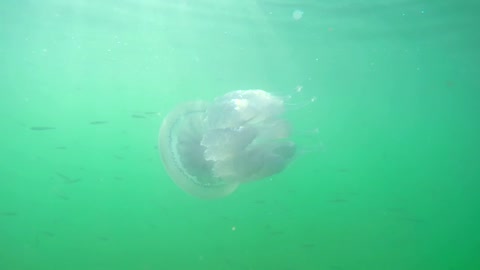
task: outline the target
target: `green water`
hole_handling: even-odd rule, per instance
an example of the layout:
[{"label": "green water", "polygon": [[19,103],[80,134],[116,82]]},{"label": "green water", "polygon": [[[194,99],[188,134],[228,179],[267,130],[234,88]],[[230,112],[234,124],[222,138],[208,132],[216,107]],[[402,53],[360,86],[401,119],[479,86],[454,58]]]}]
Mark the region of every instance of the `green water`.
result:
[{"label": "green water", "polygon": [[[478,13],[480,6],[476,1],[397,1],[229,0],[173,1],[8,0],[0,2],[0,270],[46,269],[220,269],[331,270],[480,269],[480,161],[480,106]],[[167,176],[156,147],[159,127],[165,114],[181,102],[200,98],[209,100],[230,90],[258,88],[286,96],[301,87],[293,109],[288,112],[301,152],[287,170],[271,179],[245,184],[225,199],[202,201],[183,192]]]}]

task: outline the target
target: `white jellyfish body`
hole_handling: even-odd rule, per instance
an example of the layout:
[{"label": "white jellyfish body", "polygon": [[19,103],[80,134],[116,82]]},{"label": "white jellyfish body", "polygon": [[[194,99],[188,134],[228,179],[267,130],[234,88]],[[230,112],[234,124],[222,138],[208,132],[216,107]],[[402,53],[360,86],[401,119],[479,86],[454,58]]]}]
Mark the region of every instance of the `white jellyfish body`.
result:
[{"label": "white jellyfish body", "polygon": [[293,158],[296,150],[295,143],[289,140],[289,124],[281,117],[284,110],[284,103],[282,99],[262,90],[240,90],[230,92],[216,99],[211,103],[201,101],[191,102],[180,106],[167,115],[163,122],[160,130],[159,147],[164,165],[169,175],[178,186],[188,193],[201,198],[213,198],[226,196],[233,192],[241,183],[267,178],[284,170]]}]

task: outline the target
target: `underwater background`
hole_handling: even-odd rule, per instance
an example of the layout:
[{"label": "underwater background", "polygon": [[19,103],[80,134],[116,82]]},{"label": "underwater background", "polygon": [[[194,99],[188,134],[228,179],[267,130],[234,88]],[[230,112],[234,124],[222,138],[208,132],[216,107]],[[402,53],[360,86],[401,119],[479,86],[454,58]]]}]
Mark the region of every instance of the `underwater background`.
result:
[{"label": "underwater background", "polygon": [[[311,269],[343,270],[406,269],[480,269],[480,141],[479,23],[477,1],[397,1],[189,0],[170,0],[1,1],[0,7],[0,270],[47,269],[274,269],[278,270]],[[163,117],[181,102],[199,99],[210,100],[231,90],[259,88],[292,99],[286,111],[300,152],[287,170],[271,178],[246,184],[225,199],[203,200],[187,195],[168,177],[159,155],[158,134]]]}]

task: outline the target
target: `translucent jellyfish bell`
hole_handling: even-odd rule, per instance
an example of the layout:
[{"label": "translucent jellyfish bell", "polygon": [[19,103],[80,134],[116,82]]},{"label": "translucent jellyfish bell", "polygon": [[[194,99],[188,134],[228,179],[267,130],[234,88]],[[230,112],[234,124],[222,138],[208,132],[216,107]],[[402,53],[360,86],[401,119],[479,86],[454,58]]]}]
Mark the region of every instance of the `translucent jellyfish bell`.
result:
[{"label": "translucent jellyfish bell", "polygon": [[269,177],[282,171],[288,165],[295,155],[296,146],[289,138],[290,133],[288,123],[281,117],[284,110],[284,103],[282,99],[262,90],[237,90],[217,98],[211,103],[200,101],[192,102],[181,105],[168,114],[164,120],[160,130],[159,147],[164,165],[169,175],[178,186],[188,193],[201,198],[213,198],[225,196],[231,193],[242,183]]}]

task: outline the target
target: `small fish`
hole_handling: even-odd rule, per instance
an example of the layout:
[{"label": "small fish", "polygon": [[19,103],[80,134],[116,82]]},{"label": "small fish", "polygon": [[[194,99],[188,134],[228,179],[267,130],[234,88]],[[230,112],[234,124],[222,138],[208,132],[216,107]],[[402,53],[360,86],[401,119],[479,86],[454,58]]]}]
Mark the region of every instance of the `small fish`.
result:
[{"label": "small fish", "polygon": [[34,131],[42,131],[51,130],[55,129],[55,127],[43,126],[34,126],[29,128]]},{"label": "small fish", "polygon": [[109,122],[107,121],[93,121],[88,124],[95,125],[99,125],[106,124]]},{"label": "small fish", "polygon": [[15,212],[10,211],[6,211],[4,212],[0,212],[0,216],[5,216],[12,217],[17,216],[17,213]]},{"label": "small fish", "polygon": [[74,179],[67,176],[61,173],[58,172],[56,173],[58,177],[62,178],[66,183],[75,183],[80,181],[82,179],[76,178]]},{"label": "small fish", "polygon": [[140,119],[147,118],[145,116],[137,114],[132,114],[131,116],[134,118]]},{"label": "small fish", "polygon": [[66,196],[68,195],[58,193],[54,195],[58,196],[57,197],[63,200],[70,200],[70,197]]},{"label": "small fish", "polygon": [[64,146],[58,146],[54,149],[61,150],[65,150],[68,148]]},{"label": "small fish", "polygon": [[42,234],[51,238],[55,237],[55,234],[51,232],[47,231],[40,231],[41,234],[42,232]]},{"label": "small fish", "polygon": [[327,202],[332,203],[344,203],[348,202],[348,200],[341,198],[334,198],[336,199],[327,200]]},{"label": "small fish", "polygon": [[264,204],[267,202],[264,200],[255,200],[254,203],[259,204]]},{"label": "small fish", "polygon": [[105,241],[103,242],[109,241],[109,237],[105,236],[100,236],[102,235],[98,236],[97,235],[97,239],[101,241]]},{"label": "small fish", "polygon": [[390,208],[386,208],[386,211],[394,213],[403,213],[407,212],[404,208],[398,207],[388,207]]},{"label": "small fish", "polygon": [[410,217],[406,216],[404,217],[400,217],[400,221],[401,220],[408,222],[417,223],[422,223],[423,221],[422,219],[414,217]]}]

